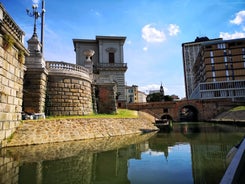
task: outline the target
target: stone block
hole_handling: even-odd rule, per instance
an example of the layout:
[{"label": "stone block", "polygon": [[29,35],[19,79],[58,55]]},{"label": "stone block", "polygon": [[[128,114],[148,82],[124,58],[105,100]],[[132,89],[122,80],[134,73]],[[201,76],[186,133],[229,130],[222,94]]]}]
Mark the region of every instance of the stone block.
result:
[{"label": "stone block", "polygon": [[79,82],[80,81],[76,79],[72,79],[71,82],[73,84],[78,84]]},{"label": "stone block", "polygon": [[12,96],[8,96],[7,101],[8,104],[13,104],[14,102],[14,98]]},{"label": "stone block", "polygon": [[5,121],[3,124],[3,130],[7,130],[10,129],[10,122],[9,121]]},{"label": "stone block", "polygon": [[71,83],[71,80],[69,79],[64,79],[64,83]]},{"label": "stone block", "polygon": [[5,133],[5,131],[4,130],[0,130],[0,140],[2,140],[6,138]]},{"label": "stone block", "polygon": [[64,87],[64,83],[58,83],[57,87],[59,87],[63,88]]}]

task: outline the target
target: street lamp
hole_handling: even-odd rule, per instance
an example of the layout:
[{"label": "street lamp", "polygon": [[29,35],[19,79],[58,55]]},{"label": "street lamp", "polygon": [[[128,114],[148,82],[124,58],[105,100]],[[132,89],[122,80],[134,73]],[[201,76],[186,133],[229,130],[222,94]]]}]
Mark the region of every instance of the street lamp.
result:
[{"label": "street lamp", "polygon": [[27,15],[31,16],[29,17],[34,17],[34,31],[33,35],[37,36],[36,29],[36,22],[39,17],[41,17],[41,42],[42,48],[41,46],[41,51],[43,54],[44,42],[44,20],[45,6],[45,2],[46,1],[42,0],[42,10],[40,14],[37,9],[38,9],[38,5],[37,4],[33,4],[32,7],[32,12],[28,9],[26,9]]},{"label": "street lamp", "polygon": [[38,18],[39,16],[40,18],[40,14],[37,9],[38,7],[38,5],[37,4],[33,4],[32,7],[32,12],[28,9],[26,9],[27,15],[31,16],[29,17],[34,17],[34,31],[33,35],[36,35],[36,22]]}]

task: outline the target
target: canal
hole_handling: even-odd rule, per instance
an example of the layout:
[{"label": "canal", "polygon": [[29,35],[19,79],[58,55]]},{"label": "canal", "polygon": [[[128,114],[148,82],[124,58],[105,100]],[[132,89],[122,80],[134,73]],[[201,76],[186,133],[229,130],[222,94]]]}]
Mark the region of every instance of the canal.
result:
[{"label": "canal", "polygon": [[239,127],[209,123],[174,123],[172,128],[163,132],[124,136],[90,140],[28,146],[21,147],[5,148],[1,150],[0,161],[0,183],[39,184],[70,184],[74,183],[89,184],[120,184],[150,184],[169,183],[173,184],[182,183],[219,183],[228,165],[226,161],[226,156],[230,149],[241,141],[245,134],[245,127]]}]

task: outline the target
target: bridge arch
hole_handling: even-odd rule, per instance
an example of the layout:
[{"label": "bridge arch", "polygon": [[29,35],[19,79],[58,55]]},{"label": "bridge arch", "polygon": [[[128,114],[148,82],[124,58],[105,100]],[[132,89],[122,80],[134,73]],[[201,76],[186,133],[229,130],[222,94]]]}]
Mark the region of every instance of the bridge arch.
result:
[{"label": "bridge arch", "polygon": [[179,114],[179,120],[182,121],[193,122],[198,121],[198,117],[199,113],[198,108],[197,109],[194,105],[188,104],[186,104],[180,107],[178,112]]}]

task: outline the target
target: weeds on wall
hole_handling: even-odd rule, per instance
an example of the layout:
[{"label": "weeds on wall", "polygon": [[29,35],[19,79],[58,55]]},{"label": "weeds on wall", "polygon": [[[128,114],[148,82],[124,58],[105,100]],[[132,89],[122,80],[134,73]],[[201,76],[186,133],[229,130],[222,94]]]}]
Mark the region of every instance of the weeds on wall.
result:
[{"label": "weeds on wall", "polygon": [[6,50],[7,50],[12,47],[13,47],[14,43],[14,40],[12,36],[8,34],[4,34],[3,38],[4,40],[3,48]]}]

